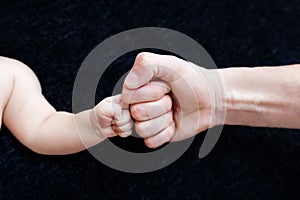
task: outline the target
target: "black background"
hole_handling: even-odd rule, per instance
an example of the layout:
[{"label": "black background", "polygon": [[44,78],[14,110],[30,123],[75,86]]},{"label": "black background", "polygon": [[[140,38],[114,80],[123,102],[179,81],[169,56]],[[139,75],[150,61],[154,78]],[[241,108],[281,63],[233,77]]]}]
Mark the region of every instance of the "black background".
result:
[{"label": "black background", "polygon": [[[267,1],[213,1],[209,0],[177,1],[132,1],[126,0],[115,3],[108,1],[0,1],[0,55],[14,58],[23,61],[36,73],[41,82],[43,93],[52,105],[58,110],[71,111],[72,89],[76,74],[84,58],[95,46],[108,37],[128,29],[147,26],[163,27],[173,29],[188,35],[204,46],[219,67],[276,65],[300,63],[300,4],[298,0],[290,1],[281,0]],[[55,199],[69,198],[75,199],[90,198],[113,199],[293,199],[299,199],[299,176],[300,132],[296,130],[242,127],[238,126],[225,126],[220,139],[211,153],[204,159],[198,159],[198,151],[205,134],[199,134],[193,144],[183,156],[171,165],[161,170],[144,174],[129,174],[114,170],[100,163],[86,151],[68,156],[42,156],[32,152],[20,144],[6,128],[2,127],[0,138],[0,199],[12,198]],[[98,101],[111,94],[112,86],[121,74],[108,72],[97,94]],[[117,72],[129,70],[137,51],[123,56],[111,65],[111,70]],[[138,149],[145,149],[141,141],[131,141],[116,140],[123,146],[134,146]]]}]

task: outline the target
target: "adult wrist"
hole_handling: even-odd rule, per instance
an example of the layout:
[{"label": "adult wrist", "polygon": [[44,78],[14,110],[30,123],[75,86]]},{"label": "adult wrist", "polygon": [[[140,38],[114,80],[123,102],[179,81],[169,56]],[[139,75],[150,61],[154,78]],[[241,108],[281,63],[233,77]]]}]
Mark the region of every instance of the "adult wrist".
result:
[{"label": "adult wrist", "polygon": [[200,114],[201,114],[200,118],[202,123],[207,124],[207,129],[218,125],[224,124],[226,110],[225,107],[225,93],[223,83],[221,78],[220,73],[217,69],[207,69],[191,64],[198,73],[197,82],[197,88],[195,89],[197,94],[197,100],[199,104],[198,106]]}]

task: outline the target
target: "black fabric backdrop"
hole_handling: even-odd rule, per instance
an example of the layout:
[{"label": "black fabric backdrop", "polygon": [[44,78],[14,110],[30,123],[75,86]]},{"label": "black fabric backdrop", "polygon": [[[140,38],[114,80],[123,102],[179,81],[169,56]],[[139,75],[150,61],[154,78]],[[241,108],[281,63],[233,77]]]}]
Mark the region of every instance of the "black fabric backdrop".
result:
[{"label": "black fabric backdrop", "polygon": [[[110,36],[132,28],[151,26],[170,28],[184,33],[193,38],[205,47],[219,67],[241,66],[276,65],[300,63],[300,1],[275,0],[271,2],[265,1],[212,1],[208,0],[178,1],[131,1],[127,0],[116,3],[109,1],[39,1],[0,1],[0,55],[14,58],[25,62],[37,75],[41,82],[43,93],[52,105],[58,110],[71,111],[72,88],[77,71],[86,55],[99,43]],[[198,152],[205,134],[199,134],[192,145],[182,157],[169,166],[161,170],[144,174],[129,174],[114,170],[100,163],[86,151],[67,156],[43,156],[32,152],[20,144],[6,128],[2,127],[0,137],[0,198],[57,199],[69,198],[74,199],[90,198],[113,199],[263,199],[299,199],[299,174],[300,134],[298,130],[255,128],[236,126],[225,126],[220,139],[211,153],[204,159],[198,159]],[[98,101],[111,94],[112,84],[116,82],[121,72],[130,69],[137,51],[125,55],[112,64],[105,77],[101,81],[97,96]],[[115,139],[114,143],[137,152],[148,151],[140,140],[132,138],[127,140]]]}]

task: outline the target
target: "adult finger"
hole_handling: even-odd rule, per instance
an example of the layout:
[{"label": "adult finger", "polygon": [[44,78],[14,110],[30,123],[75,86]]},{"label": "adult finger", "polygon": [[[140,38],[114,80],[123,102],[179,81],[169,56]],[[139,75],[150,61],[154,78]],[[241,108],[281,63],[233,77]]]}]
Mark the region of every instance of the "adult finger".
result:
[{"label": "adult finger", "polygon": [[124,85],[127,89],[136,89],[143,85],[147,83],[155,77],[157,77],[166,82],[171,83],[179,79],[186,74],[188,70],[185,66],[186,62],[174,56],[161,55],[145,52],[138,54],[134,63],[133,67],[127,76],[125,80]]},{"label": "adult finger", "polygon": [[136,131],[140,137],[141,136],[143,138],[147,138],[155,135],[173,123],[173,115],[172,111],[169,111],[169,112],[163,115],[158,117],[151,120],[141,122],[137,121],[135,123],[135,127]]},{"label": "adult finger", "polygon": [[124,86],[122,94],[122,100],[128,104],[132,104],[144,102],[153,101],[157,100],[164,96],[166,94],[170,92],[170,87],[166,82],[162,81],[152,81],[150,82],[145,84],[137,89],[132,90],[127,88]]},{"label": "adult finger", "polygon": [[[136,90],[148,83],[153,79],[158,78],[163,81],[167,83],[170,87],[174,95],[178,97],[178,100],[182,107],[189,107],[197,104],[197,100],[195,94],[198,92],[193,88],[198,84],[192,80],[199,80],[199,75],[196,70],[192,67],[190,63],[178,58],[174,56],[153,54],[154,53],[140,53],[136,58],[135,62],[131,70],[128,74],[125,80],[123,87],[122,96],[122,100],[128,104],[131,104],[131,97]],[[185,99],[186,95],[190,93],[195,95],[192,98]]]},{"label": "adult finger", "polygon": [[167,142],[170,142],[174,136],[175,130],[175,126],[173,122],[172,124],[163,130],[159,133],[151,137],[147,138],[144,139],[144,143],[150,148],[156,148],[162,145]]},{"label": "adult finger", "polygon": [[168,112],[172,109],[172,100],[170,96],[169,95],[165,95],[160,99],[156,101],[143,103],[135,104],[131,105],[130,110],[131,115],[135,120],[142,121],[148,120],[154,118],[156,118]]}]

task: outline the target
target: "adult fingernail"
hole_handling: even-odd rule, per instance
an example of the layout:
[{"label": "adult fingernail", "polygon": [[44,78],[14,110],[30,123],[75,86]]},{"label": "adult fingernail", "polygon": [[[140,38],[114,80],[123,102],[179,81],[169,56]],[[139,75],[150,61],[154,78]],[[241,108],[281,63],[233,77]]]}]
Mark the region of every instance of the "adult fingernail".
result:
[{"label": "adult fingernail", "polygon": [[130,72],[127,77],[126,82],[126,86],[130,89],[135,89],[138,85],[140,80],[138,75],[134,72]]}]

